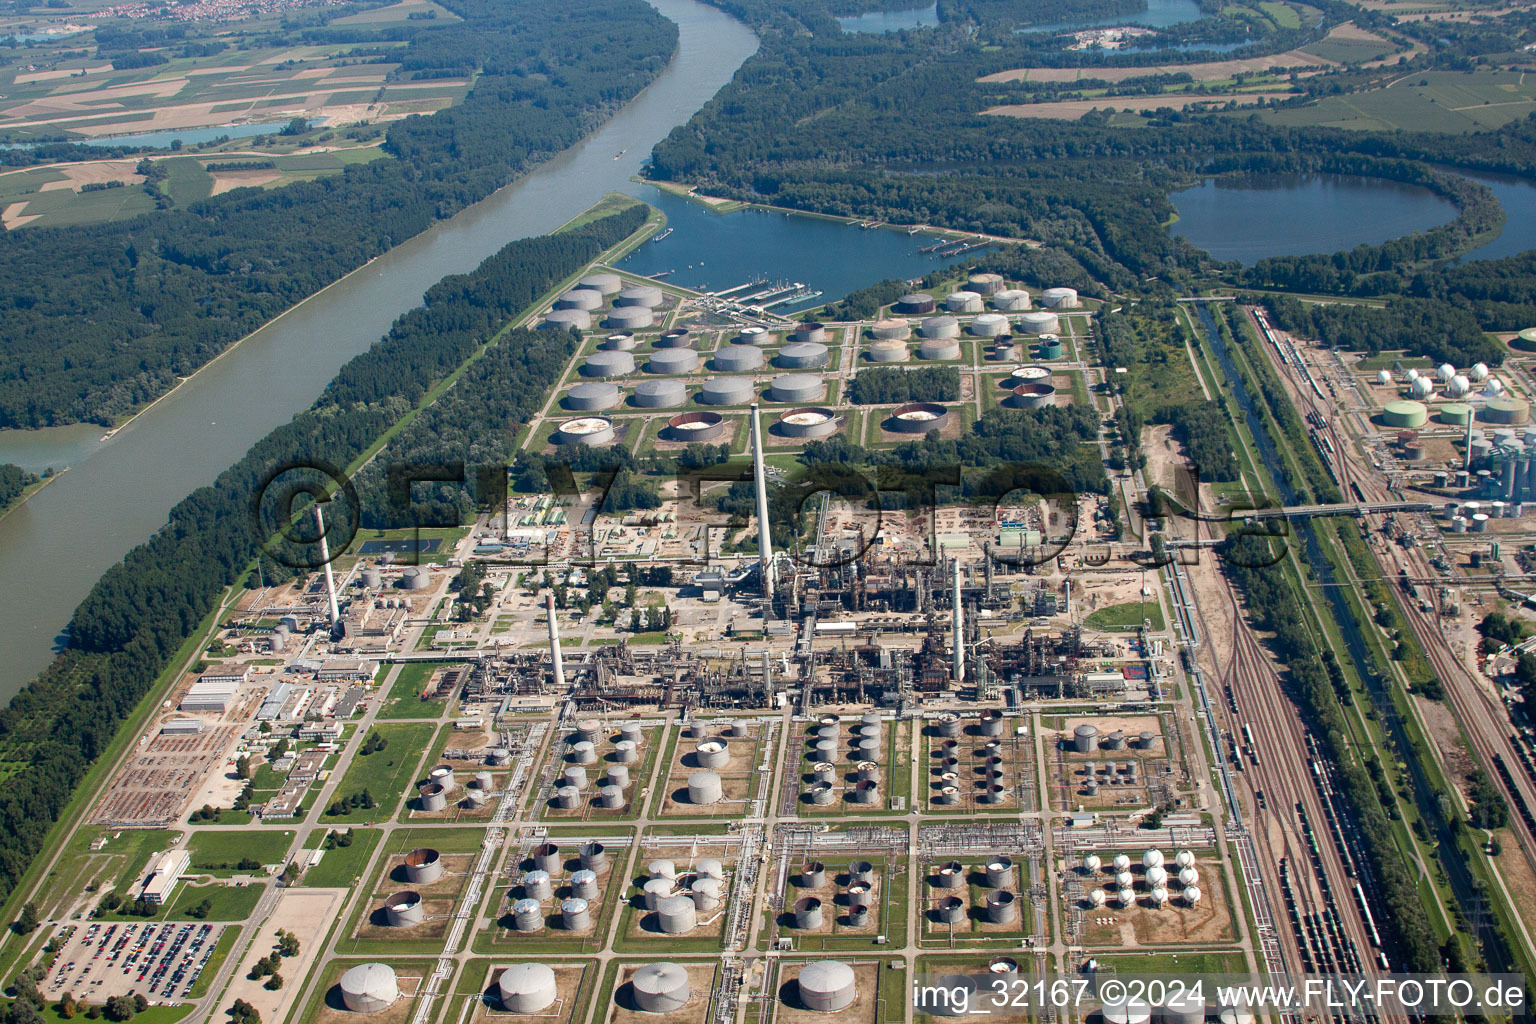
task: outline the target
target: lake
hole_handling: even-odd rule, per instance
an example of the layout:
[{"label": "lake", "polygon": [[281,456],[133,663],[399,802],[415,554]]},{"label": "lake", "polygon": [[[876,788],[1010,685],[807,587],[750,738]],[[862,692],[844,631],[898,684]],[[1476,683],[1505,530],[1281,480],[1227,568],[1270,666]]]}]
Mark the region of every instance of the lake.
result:
[{"label": "lake", "polygon": [[1376,244],[1449,222],[1458,212],[1455,205],[1426,189],[1381,179],[1325,174],[1278,174],[1231,178],[1215,178],[1171,195],[1179,218],[1170,230],[1221,260],[1251,264],[1264,257],[1328,254],[1363,244]]},{"label": "lake", "polygon": [[1536,234],[1532,234],[1536,221],[1536,183],[1506,175],[1455,171],[1490,188],[1506,214],[1506,222],[1500,235],[1491,241],[1461,256],[1460,262],[1481,259],[1497,259],[1513,256],[1536,247]]},{"label": "lake", "polygon": [[914,28],[935,27],[940,24],[936,4],[930,6],[896,11],[878,11],[852,16],[840,17],[836,19],[844,32],[865,34],[890,32]]},{"label": "lake", "polygon": [[[169,148],[178,140],[185,146],[214,141],[222,137],[235,138],[244,138],[277,133],[290,122],[286,120],[262,123],[248,123],[197,128],[168,130],[138,134],[102,136],[85,139],[72,140],[85,145],[102,147],[121,146],[133,146]],[[311,126],[321,126],[325,118],[310,119]]]},{"label": "lake", "polygon": [[1070,20],[1056,23],[1027,26],[1018,30],[1022,33],[1075,31],[1084,29],[1133,25],[1151,28],[1166,28],[1200,20],[1208,16],[1201,9],[1196,0],[1148,0],[1146,10],[1123,15]]},{"label": "lake", "polygon": [[692,289],[718,291],[757,279],[801,282],[823,294],[773,308],[783,314],[838,300],[850,292],[883,279],[918,277],[958,259],[944,260],[917,251],[936,240],[925,234],[908,235],[905,230],[866,230],[841,222],[751,208],[719,215],[702,204],[648,185],[625,190],[664,212],[674,233],[659,241],[645,242],[619,265],[624,269]]}]

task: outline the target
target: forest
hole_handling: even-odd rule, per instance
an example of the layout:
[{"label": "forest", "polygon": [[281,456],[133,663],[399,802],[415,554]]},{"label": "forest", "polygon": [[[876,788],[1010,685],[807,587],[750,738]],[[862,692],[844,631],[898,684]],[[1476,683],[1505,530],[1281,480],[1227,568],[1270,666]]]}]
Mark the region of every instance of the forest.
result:
[{"label": "forest", "polygon": [[[244,573],[270,535],[251,510],[277,469],[289,466],[345,466],[412,407],[413,403],[485,343],[507,319],[636,229],[646,212],[638,206],[566,234],[514,241],[470,274],[448,278],[428,292],[424,306],[401,317],[381,341],[346,364],[314,405],[255,444],[239,462],[172,508],[167,525],[102,576],[71,618],[66,649],[0,713],[0,759],[26,773],[30,784],[0,793],[0,900],[6,899],[40,848],[82,777],[225,589]],[[531,387],[548,388],[554,378],[537,379],[542,365],[532,360],[524,369]]]},{"label": "forest", "polygon": [[663,69],[676,46],[676,27],[640,0],[601,0],[563,8],[522,0],[446,0],[463,23],[417,22],[402,59],[402,75],[435,77],[479,69],[474,88],[462,104],[428,116],[413,116],[389,125],[385,150],[392,158],[349,167],[338,175],[270,190],[238,189],[180,209],[160,210],[128,221],[76,227],[31,229],[0,234],[0,276],[8,283],[0,302],[0,427],[40,427],[79,421],[107,423],[152,399],[251,330],[377,255],[469,205],[578,140]]},{"label": "forest", "polygon": [[958,367],[919,367],[911,370],[892,367],[863,368],[848,384],[848,401],[859,405],[880,405],[913,402],[954,402],[960,399],[961,380]]},{"label": "forest", "polygon": [[0,463],[0,513],[5,512],[20,499],[28,487],[37,482],[39,478],[11,463]]}]

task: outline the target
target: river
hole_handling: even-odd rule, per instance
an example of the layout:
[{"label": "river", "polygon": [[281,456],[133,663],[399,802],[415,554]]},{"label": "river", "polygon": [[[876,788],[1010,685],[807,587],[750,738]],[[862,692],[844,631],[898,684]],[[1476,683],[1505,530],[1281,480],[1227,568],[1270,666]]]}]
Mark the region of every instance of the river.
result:
[{"label": "river", "polygon": [[0,700],[7,700],[48,662],[75,606],[104,571],[164,523],[170,507],[198,486],[206,485],[264,435],[310,405],[342,364],[380,338],[398,316],[420,304],[426,289],[448,275],[468,272],[513,239],[550,231],[596,202],[605,192],[627,190],[653,146],[715,94],[758,47],[756,36],[739,21],[693,0],[648,0],[680,29],[679,49],[672,63],[649,87],[593,135],[499,192],[396,248],[298,306],[225,353],[104,442],[90,439],[100,428],[69,427],[57,431],[0,433],[0,461],[71,468],[0,522],[0,647]]}]

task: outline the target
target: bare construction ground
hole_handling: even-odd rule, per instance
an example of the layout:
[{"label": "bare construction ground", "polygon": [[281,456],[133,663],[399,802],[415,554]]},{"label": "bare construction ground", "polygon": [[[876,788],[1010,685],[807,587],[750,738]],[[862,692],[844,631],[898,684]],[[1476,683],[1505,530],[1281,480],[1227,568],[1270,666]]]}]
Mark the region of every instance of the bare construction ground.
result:
[{"label": "bare construction ground", "polygon": [[1286,97],[1290,93],[1237,93],[1214,96],[1206,95],[1110,96],[1088,100],[1047,102],[996,106],[980,112],[984,114],[1026,118],[1077,120],[1092,110],[1110,108],[1121,111],[1148,111],[1167,107],[1181,110],[1202,104],[1224,105],[1231,102],[1239,106],[1255,105],[1259,100],[1274,96]]},{"label": "bare construction ground", "polygon": [[1301,50],[1292,50],[1263,57],[1195,63],[1133,67],[1077,68],[1050,68],[1034,67],[1013,69],[981,77],[978,81],[984,83],[1021,81],[1042,82],[1073,82],[1085,79],[1119,82],[1132,78],[1185,73],[1197,81],[1223,81],[1243,73],[1262,73],[1278,69],[1297,69],[1320,70],[1333,64]]},{"label": "bare construction ground", "polygon": [[[265,1020],[285,1020],[294,1000],[303,989],[299,981],[307,976],[318,954],[325,931],[340,909],[348,889],[288,889],[280,891],[274,911],[257,935],[249,950],[246,963],[242,963],[226,995],[229,1000],[242,999],[256,1007]],[[267,956],[277,944],[279,929],[295,934],[300,944],[298,957],[283,959],[282,972],[290,983],[275,991],[265,988],[266,979],[252,980],[247,977],[251,965],[256,959]]]}]

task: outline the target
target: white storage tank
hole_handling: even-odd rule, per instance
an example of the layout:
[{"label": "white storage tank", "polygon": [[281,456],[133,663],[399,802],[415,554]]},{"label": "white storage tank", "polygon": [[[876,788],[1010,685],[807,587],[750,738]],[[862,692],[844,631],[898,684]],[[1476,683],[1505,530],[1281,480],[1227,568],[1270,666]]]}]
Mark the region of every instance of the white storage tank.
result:
[{"label": "white storage tank", "polygon": [[653,309],[662,305],[664,300],[664,294],[660,288],[647,285],[638,285],[622,289],[614,300],[614,306],[619,307],[641,307],[649,309]]},{"label": "white storage tank", "polygon": [[689,933],[697,927],[697,909],[693,901],[686,896],[678,895],[660,900],[657,905],[659,925],[663,933],[676,935]]},{"label": "white storage tank", "polygon": [[819,399],[824,395],[825,386],[821,377],[810,374],[784,374],[772,379],[769,390],[769,399],[775,402],[807,402]]},{"label": "white storage tank", "polygon": [[630,401],[634,406],[644,408],[669,408],[681,405],[687,400],[687,391],[683,382],[676,380],[646,380],[635,385]]},{"label": "white storage tank", "polygon": [[906,361],[909,353],[907,342],[891,339],[875,341],[871,343],[868,349],[868,356],[870,361],[876,363],[893,363]]},{"label": "white storage tank", "polygon": [[920,359],[931,361],[942,361],[959,359],[961,354],[960,344],[956,340],[940,339],[926,339],[920,345],[918,355]]},{"label": "white storage tank", "polygon": [[856,976],[852,968],[844,962],[833,960],[820,960],[803,966],[797,978],[799,1002],[807,1009],[819,1012],[835,1012],[846,1008],[853,1003],[857,996]]},{"label": "white storage tank", "polygon": [[573,329],[581,331],[591,330],[592,324],[592,318],[588,311],[580,309],[555,309],[546,314],[543,320],[543,326],[558,329]]},{"label": "white storage tank", "polygon": [[344,1005],[353,1012],[374,1013],[386,1009],[398,999],[399,993],[396,976],[393,968],[381,963],[367,963],[351,968],[342,975],[339,985]]},{"label": "white storage tank", "polygon": [[602,304],[602,295],[594,290],[588,289],[573,289],[561,294],[555,302],[555,309],[578,309],[590,311],[599,308]]},{"label": "white storage tank", "polygon": [[983,296],[975,292],[967,291],[958,291],[949,294],[946,298],[946,307],[949,311],[957,313],[970,314],[980,313],[983,309]]},{"label": "white storage tank", "polygon": [[633,375],[636,367],[634,355],[630,351],[614,350],[599,350],[588,357],[581,369],[582,376],[603,378]]},{"label": "white storage tank", "polygon": [[550,438],[551,443],[557,445],[581,444],[592,446],[599,446],[613,442],[617,438],[612,420],[601,416],[571,418],[562,422]]},{"label": "white storage tank", "polygon": [[872,337],[876,339],[907,339],[910,335],[911,328],[908,320],[897,318],[887,318],[875,322],[871,329]]},{"label": "white storage tank", "polygon": [[810,369],[825,366],[829,360],[829,350],[824,344],[795,342],[782,347],[774,360],[776,365],[785,369]]},{"label": "white storage tank", "polygon": [[1051,309],[1069,309],[1078,308],[1080,304],[1078,292],[1074,289],[1065,287],[1052,287],[1044,290],[1041,295],[1042,306]]},{"label": "white storage tank", "polygon": [[978,272],[970,275],[967,281],[967,290],[974,292],[983,296],[992,296],[1003,287],[1004,279],[1001,274],[990,272]]},{"label": "white storage tank", "polygon": [[992,302],[993,308],[1001,312],[1022,312],[1031,308],[1031,298],[1028,291],[1021,289],[1006,289],[999,291],[992,296]]},{"label": "white storage tank", "polygon": [[693,350],[685,348],[655,349],[651,354],[646,366],[646,372],[653,374],[672,374],[691,373],[699,368],[699,354]]},{"label": "white storage tank", "polygon": [[701,387],[697,397],[699,403],[713,405],[747,405],[753,400],[755,392],[754,382],[748,377],[725,377],[706,380]]},{"label": "white storage tank", "polygon": [[720,776],[712,771],[699,771],[690,775],[687,782],[689,802],[696,805],[710,805],[719,801],[724,797]]},{"label": "white storage tank", "polygon": [[949,316],[936,316],[923,319],[920,324],[919,331],[923,338],[934,339],[949,339],[958,338],[961,334],[959,321],[955,317]]},{"label": "white storage tank", "polygon": [[775,425],[776,432],[782,436],[801,438],[818,438],[830,436],[836,432],[838,423],[836,414],[832,409],[815,407],[803,407],[789,410],[780,416]]},{"label": "white storage tank", "polygon": [[618,274],[603,272],[597,272],[582,277],[575,287],[594,290],[605,296],[618,293],[624,285]]},{"label": "white storage tank", "polygon": [[553,1004],[558,997],[555,974],[549,966],[541,963],[521,963],[510,966],[503,970],[497,982],[498,996],[504,1010],[510,1013],[525,1014],[538,1013]]},{"label": "white storage tank", "polygon": [[1054,313],[1042,310],[1023,313],[1019,318],[1019,326],[1024,332],[1036,335],[1060,333],[1060,322],[1058,316]]},{"label": "white storage tank", "polygon": [[712,359],[712,368],[717,371],[731,373],[750,371],[761,367],[764,363],[764,353],[758,348],[747,345],[728,345],[716,351]]},{"label": "white storage tank", "polygon": [[576,385],[568,391],[562,403],[570,411],[602,411],[618,405],[622,401],[622,396],[617,385],[604,381],[592,381]]},{"label": "white storage tank", "polygon": [[673,1013],[686,1005],[691,997],[691,992],[688,973],[684,967],[674,963],[652,963],[639,968],[632,977],[631,984],[635,1004],[641,1011],[649,1013]]},{"label": "white storage tank", "polygon": [[604,321],[606,327],[633,331],[652,327],[655,322],[654,314],[650,308],[643,306],[619,306],[610,311]]}]

